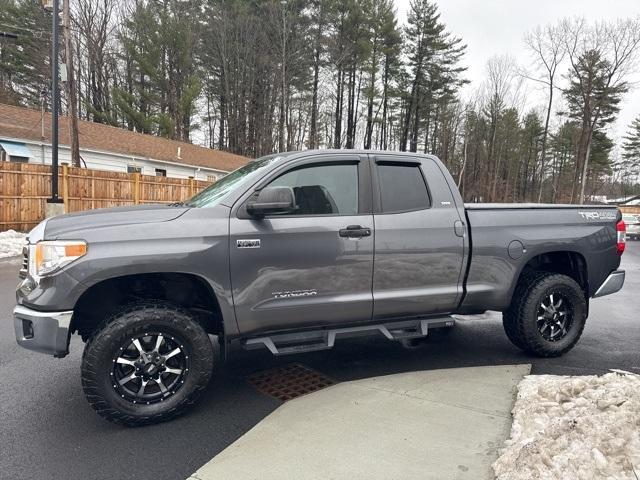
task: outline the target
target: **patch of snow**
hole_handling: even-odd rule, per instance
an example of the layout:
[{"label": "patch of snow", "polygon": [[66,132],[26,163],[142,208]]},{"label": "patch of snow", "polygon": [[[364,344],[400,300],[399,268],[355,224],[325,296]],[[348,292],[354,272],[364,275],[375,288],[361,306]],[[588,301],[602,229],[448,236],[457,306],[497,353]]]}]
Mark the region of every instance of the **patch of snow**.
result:
[{"label": "patch of snow", "polygon": [[27,234],[14,231],[15,230],[8,230],[0,233],[0,258],[12,257],[21,255],[23,246],[26,244],[26,238]]},{"label": "patch of snow", "polygon": [[513,411],[513,422],[510,436],[493,467],[497,480],[526,480],[530,479],[549,480],[593,480],[597,479],[618,480],[637,480],[640,476],[640,376],[627,372],[617,370],[602,376],[569,376],[535,375],[526,376],[519,385],[519,391]]}]

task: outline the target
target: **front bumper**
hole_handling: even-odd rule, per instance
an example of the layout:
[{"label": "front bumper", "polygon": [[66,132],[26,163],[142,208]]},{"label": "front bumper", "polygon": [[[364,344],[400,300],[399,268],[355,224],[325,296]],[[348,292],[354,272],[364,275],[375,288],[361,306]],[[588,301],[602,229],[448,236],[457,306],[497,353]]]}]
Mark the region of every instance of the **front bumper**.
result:
[{"label": "front bumper", "polygon": [[595,298],[603,296],[612,294],[618,292],[622,287],[624,283],[625,277],[625,270],[616,270],[609,275],[602,285],[601,285],[593,296]]},{"label": "front bumper", "polygon": [[24,348],[42,353],[49,354],[58,357],[63,357],[68,353],[69,337],[69,331],[73,311],[53,312],[42,312],[34,310],[19,305],[14,308],[13,314],[14,316],[14,326],[17,343]]}]

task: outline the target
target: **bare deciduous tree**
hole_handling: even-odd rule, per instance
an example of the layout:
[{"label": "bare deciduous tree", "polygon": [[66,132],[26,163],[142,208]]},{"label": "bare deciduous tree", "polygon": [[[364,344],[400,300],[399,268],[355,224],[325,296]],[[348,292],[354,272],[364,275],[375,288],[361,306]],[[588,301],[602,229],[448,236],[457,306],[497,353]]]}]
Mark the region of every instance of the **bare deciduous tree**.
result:
[{"label": "bare deciduous tree", "polygon": [[637,68],[638,50],[640,46],[640,16],[634,19],[626,19],[613,22],[599,22],[591,26],[583,19],[564,20],[561,25],[563,40],[570,66],[569,78],[571,82],[566,94],[574,117],[578,118],[581,124],[581,131],[577,150],[575,183],[579,182],[580,192],[574,191],[572,199],[584,203],[590,152],[595,129],[613,121],[619,109],[618,104],[622,95],[628,90],[629,75]]},{"label": "bare deciduous tree", "polygon": [[548,97],[543,136],[542,140],[540,166],[540,182],[537,200],[540,202],[543,192],[547,141],[554,97],[555,84],[556,74],[566,54],[562,37],[563,31],[559,26],[549,25],[543,27],[537,27],[525,36],[525,42],[530,51],[534,54],[537,66],[539,70],[543,71],[544,77],[534,79],[543,83],[548,87]]}]

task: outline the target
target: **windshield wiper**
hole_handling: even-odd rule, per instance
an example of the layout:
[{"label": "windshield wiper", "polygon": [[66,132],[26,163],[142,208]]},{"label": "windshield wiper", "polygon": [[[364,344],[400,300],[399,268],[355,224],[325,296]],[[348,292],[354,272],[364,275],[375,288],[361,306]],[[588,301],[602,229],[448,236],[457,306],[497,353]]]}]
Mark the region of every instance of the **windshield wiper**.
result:
[{"label": "windshield wiper", "polygon": [[169,203],[168,206],[173,207],[178,207],[187,205],[184,203],[186,202],[172,202],[174,203]]}]

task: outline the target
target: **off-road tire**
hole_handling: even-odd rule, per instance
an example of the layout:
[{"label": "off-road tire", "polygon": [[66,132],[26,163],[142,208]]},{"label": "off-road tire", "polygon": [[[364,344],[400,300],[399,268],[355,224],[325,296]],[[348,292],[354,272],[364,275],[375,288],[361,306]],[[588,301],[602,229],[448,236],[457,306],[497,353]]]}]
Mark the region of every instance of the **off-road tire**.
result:
[{"label": "off-road tire", "polygon": [[[527,352],[543,357],[555,357],[560,356],[572,349],[578,341],[584,329],[587,313],[587,305],[584,292],[578,283],[570,277],[565,275],[546,272],[531,272],[524,275],[519,281],[514,292],[511,305],[503,314],[503,324],[506,335],[515,346]],[[544,338],[538,328],[537,321],[538,309],[543,299],[554,291],[560,293],[571,302],[572,316],[571,323],[565,336],[557,341],[550,341]]]},{"label": "off-road tire", "polygon": [[524,274],[517,285],[512,298],[512,302],[508,309],[503,314],[503,328],[510,342],[523,351],[527,351],[526,345],[522,339],[518,332],[518,322],[515,318],[517,314],[516,308],[518,303],[522,301],[524,292],[526,289],[521,288],[521,286],[534,284],[546,275],[546,272],[535,271]]},{"label": "off-road tire", "polygon": [[[89,404],[103,417],[115,423],[128,426],[139,426],[167,421],[181,414],[194,405],[206,388],[211,378],[214,359],[213,348],[208,334],[189,312],[173,305],[160,302],[147,301],[139,303],[130,304],[106,320],[94,333],[86,344],[82,358],[81,371],[82,386]],[[151,331],[160,331],[179,339],[190,356],[188,373],[183,377],[184,383],[165,401],[149,404],[134,404],[120,396],[112,384],[113,358],[124,343],[135,336]]]}]

